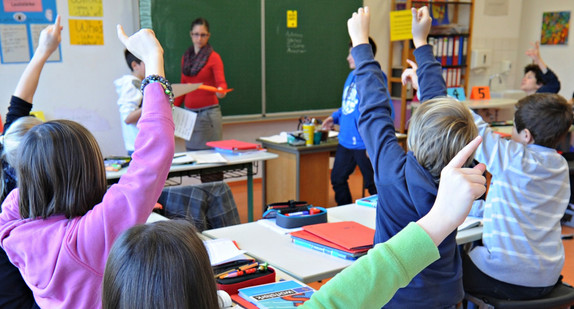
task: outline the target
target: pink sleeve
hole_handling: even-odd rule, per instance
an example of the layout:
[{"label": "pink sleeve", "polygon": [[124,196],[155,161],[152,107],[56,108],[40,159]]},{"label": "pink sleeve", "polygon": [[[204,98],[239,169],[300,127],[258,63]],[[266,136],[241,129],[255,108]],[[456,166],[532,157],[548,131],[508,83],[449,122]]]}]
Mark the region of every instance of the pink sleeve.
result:
[{"label": "pink sleeve", "polygon": [[76,230],[69,234],[68,247],[71,251],[77,250],[77,255],[79,259],[98,269],[103,270],[108,253],[115,239],[124,231],[137,224],[145,223],[160,195],[165,183],[171,164],[174,152],[174,127],[170,103],[160,83],[151,83],[145,88],[142,111],[142,115],[138,123],[139,132],[135,142],[135,151],[126,173],[120,179],[118,183],[110,187],[104,197],[102,202],[84,216],[72,228]]},{"label": "pink sleeve", "polygon": [[18,191],[19,190],[15,189],[7,196],[2,204],[2,211],[0,214],[0,241],[10,234],[12,224],[19,222],[21,218],[19,212],[19,198]]}]

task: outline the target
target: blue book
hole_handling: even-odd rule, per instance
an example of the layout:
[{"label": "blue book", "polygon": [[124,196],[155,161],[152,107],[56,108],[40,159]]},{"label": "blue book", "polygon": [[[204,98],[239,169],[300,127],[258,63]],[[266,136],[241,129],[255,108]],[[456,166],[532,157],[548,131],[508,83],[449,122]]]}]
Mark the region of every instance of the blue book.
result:
[{"label": "blue book", "polygon": [[377,207],[378,195],[375,194],[368,197],[363,198],[355,200],[355,204],[362,206],[372,207],[375,208]]},{"label": "blue book", "polygon": [[333,248],[323,245],[310,241],[300,238],[292,236],[292,242],[297,245],[299,245],[311,249],[331,255],[335,257],[350,260],[355,260],[366,253],[359,253],[361,254],[347,252]]},{"label": "blue book", "polygon": [[311,298],[314,291],[311,287],[292,280],[282,281],[261,285],[244,288],[238,290],[238,294],[239,296],[255,305],[259,308],[293,308],[300,305]]}]

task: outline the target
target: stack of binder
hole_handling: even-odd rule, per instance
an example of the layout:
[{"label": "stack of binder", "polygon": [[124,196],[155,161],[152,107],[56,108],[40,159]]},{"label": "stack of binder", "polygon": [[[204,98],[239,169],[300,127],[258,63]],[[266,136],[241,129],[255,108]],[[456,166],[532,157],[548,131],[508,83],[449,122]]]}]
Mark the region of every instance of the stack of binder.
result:
[{"label": "stack of binder", "polygon": [[344,221],[340,222],[333,222],[304,226],[303,230],[291,233],[293,243],[340,258],[351,260],[355,260],[361,256],[366,254],[368,250],[373,247],[373,241],[375,230],[353,221]]},{"label": "stack of binder", "polygon": [[258,151],[262,149],[261,145],[253,143],[245,142],[232,139],[231,140],[211,141],[206,143],[207,146],[213,147],[215,151],[226,154],[238,154],[249,153]]}]

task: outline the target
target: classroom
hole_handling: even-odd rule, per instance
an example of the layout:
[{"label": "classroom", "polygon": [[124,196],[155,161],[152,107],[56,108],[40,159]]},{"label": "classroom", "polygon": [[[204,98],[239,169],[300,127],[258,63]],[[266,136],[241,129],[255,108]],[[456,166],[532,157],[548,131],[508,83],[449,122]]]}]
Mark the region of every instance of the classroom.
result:
[{"label": "classroom", "polygon": [[[332,4],[332,0],[289,0],[282,2],[249,0],[242,4],[221,0],[165,1],[167,9],[149,16],[149,7],[160,0],[91,1],[37,0],[38,4],[55,3],[57,14],[61,16],[63,28],[58,60],[48,62],[44,67],[34,99],[34,111],[41,111],[46,120],[69,119],[84,125],[95,136],[104,157],[125,155],[120,116],[113,81],[129,72],[123,55],[124,45],[117,39],[116,25],[121,24],[128,36],[153,22],[158,39],[168,38],[177,42],[172,44],[162,42],[166,57],[166,76],[172,83],[179,83],[181,54],[189,44],[189,23],[199,15],[183,10],[173,18],[182,21],[179,29],[161,22],[162,18],[170,18],[170,10],[180,5],[186,9],[198,6],[211,24],[211,43],[223,59],[229,88],[235,89],[220,101],[223,116],[223,140],[236,140],[261,144],[261,137],[297,130],[301,117],[325,119],[341,106],[341,91],[349,70],[346,61],[349,37],[345,21],[361,5],[371,8],[370,35],[379,47],[375,57],[389,78],[398,69],[402,70],[401,48],[390,41],[389,16],[391,12],[391,2],[407,2],[399,0],[357,0]],[[492,96],[510,97],[520,91],[524,67],[532,61],[525,53],[534,41],[540,40],[544,12],[573,12],[574,0],[473,0],[472,48],[467,54],[489,58],[488,64],[475,69],[467,69],[467,99],[472,88],[489,85]],[[276,188],[261,188],[273,158],[269,157],[255,170],[255,174],[228,180],[241,215],[241,224],[260,219],[267,203],[284,201],[269,200],[269,192]],[[568,60],[574,53],[574,45],[568,43],[568,36],[564,45],[541,45],[540,54],[561,82],[560,95],[567,99],[574,98],[574,62]],[[288,40],[295,43],[292,50],[275,58],[277,44],[271,33],[277,18],[283,18],[285,8],[297,11],[303,26],[306,11],[316,15],[309,23],[326,23],[318,33],[287,31]],[[0,110],[3,123],[12,94],[27,63],[22,61],[0,62]],[[319,289],[327,279],[352,264],[348,261],[333,262],[313,257],[313,261],[325,264],[318,270],[283,274]],[[75,44],[68,30],[74,20],[101,22],[101,43]],[[343,221],[346,215],[352,213],[356,220],[374,229],[374,212],[367,212],[363,209],[348,208],[329,212],[329,220]],[[101,1],[101,12],[93,16],[78,16],[70,13],[70,6]],[[566,259],[565,282],[574,285],[574,244],[565,240]],[[401,97],[393,97],[396,128],[411,116],[410,104],[406,117],[401,115]],[[494,117],[487,108],[482,111],[499,121],[513,120],[514,107],[498,111]],[[354,199],[359,191],[365,196],[361,175],[354,174],[350,180]],[[228,31],[222,23],[227,20],[235,27],[243,25],[249,32],[240,37]],[[329,196],[320,200],[325,208],[336,206],[330,182],[328,182]],[[204,233],[207,237],[218,238],[229,235],[229,231],[216,230]],[[184,139],[175,138],[175,153],[186,151]],[[255,259],[277,259],[272,254],[250,252]],[[0,22],[16,17],[0,11]],[[320,58],[314,49],[334,51]],[[237,237],[248,241],[250,231],[237,228],[246,235]],[[342,47],[332,48],[329,41],[344,42]],[[198,184],[197,180],[184,178],[183,184]],[[334,149],[330,156],[328,168],[332,168]],[[329,14],[331,7],[338,12]],[[272,13],[265,17],[265,9]]]}]

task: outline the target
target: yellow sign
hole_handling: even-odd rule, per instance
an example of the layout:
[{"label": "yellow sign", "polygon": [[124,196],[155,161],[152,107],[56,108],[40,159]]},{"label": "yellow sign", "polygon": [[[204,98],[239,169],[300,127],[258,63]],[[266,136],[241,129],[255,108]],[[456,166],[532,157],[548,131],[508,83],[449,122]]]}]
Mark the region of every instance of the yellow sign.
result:
[{"label": "yellow sign", "polygon": [[390,11],[390,40],[393,41],[407,40],[412,39],[412,15],[410,10],[403,10],[399,11]]},{"label": "yellow sign", "polygon": [[297,11],[295,10],[288,10],[287,13],[287,28],[297,28]]},{"label": "yellow sign", "polygon": [[30,115],[35,117],[45,122],[46,121],[43,111],[32,111],[31,110]]},{"label": "yellow sign", "polygon": [[103,17],[103,9],[102,0],[68,0],[69,14],[70,16],[93,17]]},{"label": "yellow sign", "polygon": [[103,24],[102,20],[85,20],[69,19],[70,45],[104,45],[103,30]]}]

